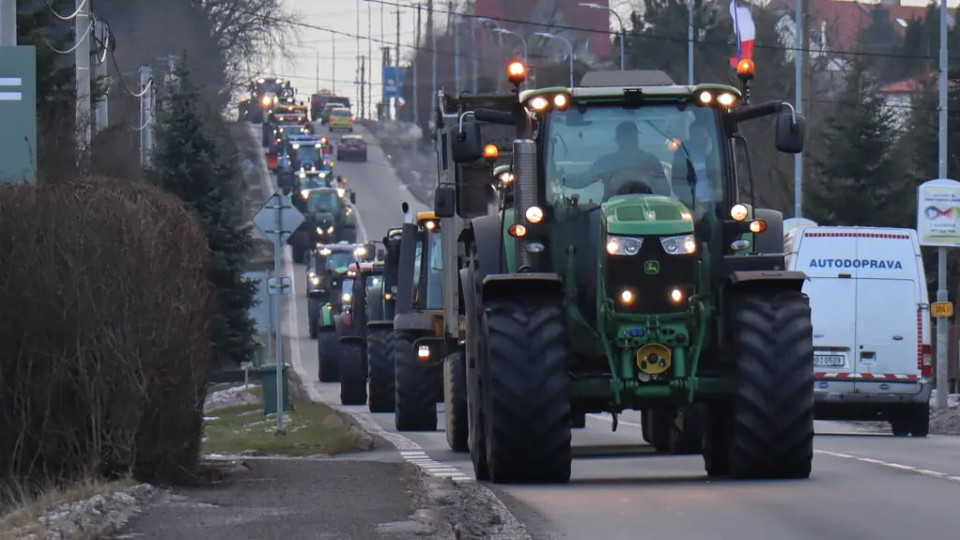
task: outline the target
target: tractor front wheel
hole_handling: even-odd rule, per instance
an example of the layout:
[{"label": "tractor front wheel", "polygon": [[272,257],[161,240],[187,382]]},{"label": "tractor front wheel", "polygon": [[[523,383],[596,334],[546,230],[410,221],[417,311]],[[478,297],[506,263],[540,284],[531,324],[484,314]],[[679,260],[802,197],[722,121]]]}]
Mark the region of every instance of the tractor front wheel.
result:
[{"label": "tractor front wheel", "polygon": [[569,481],[571,470],[571,425],[570,380],[567,364],[570,352],[562,301],[558,298],[528,295],[514,295],[509,298],[495,298],[485,303],[484,325],[487,342],[484,373],[488,375],[481,382],[483,389],[483,416],[485,423],[486,454],[491,479],[497,483],[531,482],[560,483]]},{"label": "tractor front wheel", "polygon": [[339,366],[340,345],[338,336],[334,330],[331,329],[327,330],[318,330],[318,379],[322,382],[336,382],[340,381]]},{"label": "tractor front wheel", "polygon": [[340,392],[342,405],[363,405],[367,402],[366,381],[362,356],[362,345],[358,340],[341,341],[340,346],[341,353],[339,358],[340,376]]},{"label": "tractor front wheel", "polygon": [[395,381],[395,426],[398,431],[435,431],[437,427],[437,408],[436,383],[439,376],[437,366],[421,364],[418,360],[413,342],[420,336],[417,332],[396,331],[394,337]]},{"label": "tractor front wheel", "polygon": [[813,453],[814,387],[812,360],[813,353],[811,311],[808,303],[800,291],[746,293],[734,298],[731,312],[732,336],[738,355],[736,359],[736,390],[733,403],[730,457],[730,472],[737,478],[808,478],[811,470]]},{"label": "tractor front wheel", "polygon": [[388,328],[379,328],[369,330],[367,349],[369,372],[369,408],[371,412],[394,412],[395,406],[395,367],[393,357],[393,330]]},{"label": "tractor front wheel", "polygon": [[449,447],[455,451],[461,452],[469,450],[468,441],[467,391],[466,370],[465,361],[463,353],[458,351],[450,354],[444,359],[443,376],[443,390],[446,436]]}]

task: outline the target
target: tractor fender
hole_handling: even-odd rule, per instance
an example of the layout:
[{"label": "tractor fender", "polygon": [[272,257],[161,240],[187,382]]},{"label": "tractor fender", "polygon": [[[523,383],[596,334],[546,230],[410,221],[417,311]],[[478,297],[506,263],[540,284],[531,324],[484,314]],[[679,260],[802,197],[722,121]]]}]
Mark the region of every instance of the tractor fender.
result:
[{"label": "tractor fender", "polygon": [[728,292],[768,290],[780,291],[785,290],[795,290],[800,291],[807,277],[805,273],[801,271],[771,270],[759,270],[755,271],[733,271],[727,279],[727,287]]},{"label": "tractor fender", "polygon": [[434,321],[435,315],[431,313],[415,312],[410,312],[396,315],[393,322],[394,329],[400,331],[426,331],[432,334],[434,331]]},{"label": "tractor fender", "polygon": [[783,230],[783,216],[782,212],[776,210],[763,208],[754,209],[754,218],[765,221],[767,226],[765,231],[758,234],[754,234],[754,249],[756,253],[773,254],[784,253]]},{"label": "tractor fender", "polygon": [[465,228],[460,237],[461,242],[473,244],[476,248],[479,266],[476,270],[476,279],[482,281],[487,275],[499,273],[502,266],[501,262],[502,258],[502,225],[498,215],[489,215],[470,220],[469,226]]},{"label": "tractor fender", "polygon": [[482,279],[482,298],[484,302],[496,297],[511,296],[522,294],[530,294],[534,292],[541,295],[555,295],[562,296],[562,279],[558,273],[521,273],[519,274],[491,274]]}]

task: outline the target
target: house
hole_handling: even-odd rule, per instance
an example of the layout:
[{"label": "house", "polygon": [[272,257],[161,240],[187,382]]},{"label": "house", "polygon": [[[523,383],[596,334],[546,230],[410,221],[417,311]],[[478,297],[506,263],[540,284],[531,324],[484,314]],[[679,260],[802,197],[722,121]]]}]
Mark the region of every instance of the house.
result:
[{"label": "house", "polygon": [[877,92],[883,95],[885,99],[887,108],[894,116],[895,125],[899,129],[905,128],[908,121],[914,95],[922,89],[922,82],[918,79],[908,79],[887,84],[878,89]]}]

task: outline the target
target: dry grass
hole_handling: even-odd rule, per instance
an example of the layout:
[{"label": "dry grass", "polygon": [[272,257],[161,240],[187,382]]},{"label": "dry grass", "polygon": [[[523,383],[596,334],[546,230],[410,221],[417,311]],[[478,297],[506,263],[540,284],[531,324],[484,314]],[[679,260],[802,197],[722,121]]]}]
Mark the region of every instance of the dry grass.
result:
[{"label": "dry grass", "polygon": [[[291,403],[293,410],[287,411],[284,417],[284,434],[276,435],[276,415],[264,415],[262,402],[234,406],[211,411],[204,421],[205,438],[202,444],[202,453],[207,454],[225,454],[302,456],[339,453],[355,448],[357,444],[356,435],[339,419],[334,411],[325,405],[311,402],[299,396],[291,384]],[[249,391],[262,399],[262,389],[258,386],[251,386]]]},{"label": "dry grass", "polygon": [[32,534],[42,539],[43,529],[37,518],[60,505],[86,499],[96,495],[114,492],[135,484],[131,478],[113,481],[103,481],[91,478],[86,478],[77,482],[61,487],[52,486],[42,490],[35,496],[23,495],[23,489],[15,488],[5,489],[2,495],[3,503],[0,503],[0,508],[6,508],[0,516],[0,540],[12,540]]}]

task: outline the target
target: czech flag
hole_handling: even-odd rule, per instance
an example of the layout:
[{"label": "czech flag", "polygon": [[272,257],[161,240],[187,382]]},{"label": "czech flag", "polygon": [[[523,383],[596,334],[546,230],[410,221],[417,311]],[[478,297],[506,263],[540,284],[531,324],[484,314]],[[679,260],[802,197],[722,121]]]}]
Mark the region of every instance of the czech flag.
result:
[{"label": "czech flag", "polygon": [[738,45],[737,56],[730,57],[730,64],[735,69],[741,59],[752,59],[752,55],[756,31],[753,19],[749,8],[736,5],[738,0],[731,0],[730,5],[730,11],[736,36]]}]

